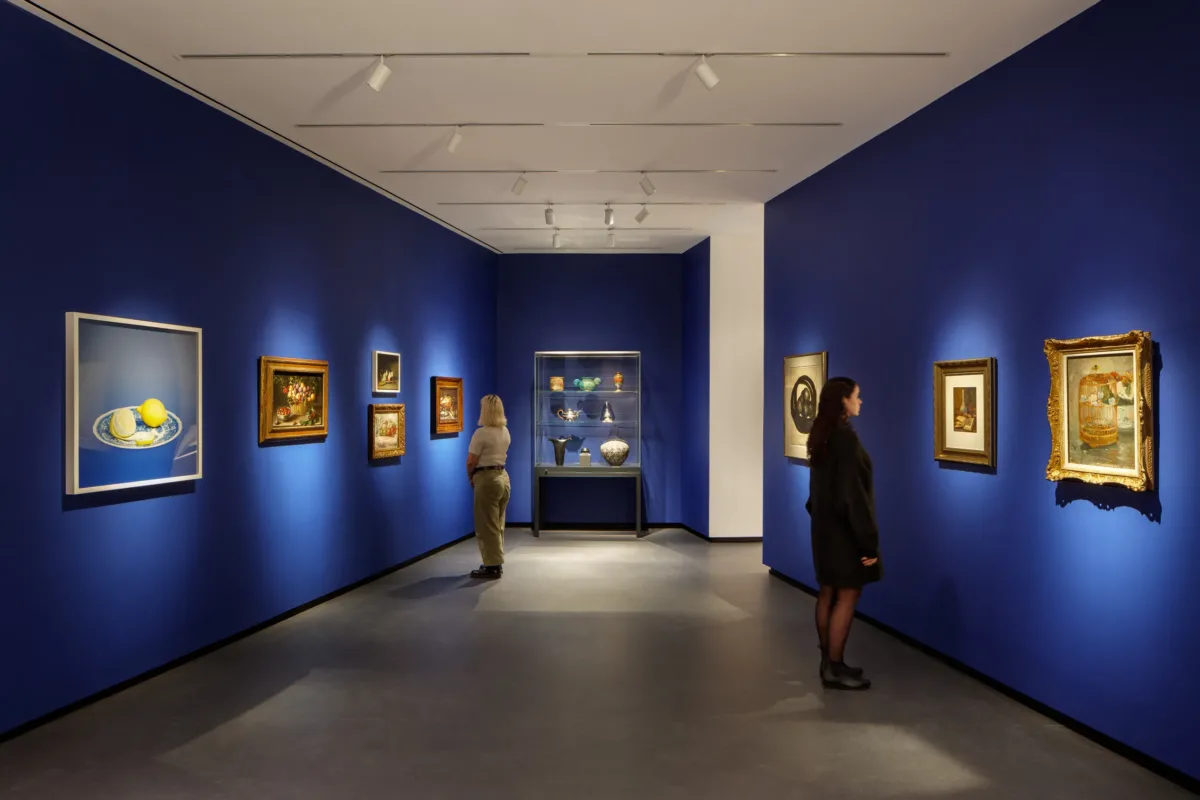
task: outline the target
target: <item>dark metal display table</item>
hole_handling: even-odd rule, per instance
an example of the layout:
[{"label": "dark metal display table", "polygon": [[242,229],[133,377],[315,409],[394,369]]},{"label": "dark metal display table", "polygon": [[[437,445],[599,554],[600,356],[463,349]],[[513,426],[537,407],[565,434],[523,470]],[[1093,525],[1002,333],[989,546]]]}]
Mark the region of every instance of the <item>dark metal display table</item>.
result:
[{"label": "dark metal display table", "polygon": [[639,536],[643,534],[642,513],[642,471],[640,467],[634,466],[613,467],[606,465],[599,465],[583,467],[576,466],[538,466],[534,469],[533,492],[533,512],[532,531],[534,536],[540,536],[541,520],[541,479],[546,478],[625,478],[634,480],[636,496],[635,533]]}]

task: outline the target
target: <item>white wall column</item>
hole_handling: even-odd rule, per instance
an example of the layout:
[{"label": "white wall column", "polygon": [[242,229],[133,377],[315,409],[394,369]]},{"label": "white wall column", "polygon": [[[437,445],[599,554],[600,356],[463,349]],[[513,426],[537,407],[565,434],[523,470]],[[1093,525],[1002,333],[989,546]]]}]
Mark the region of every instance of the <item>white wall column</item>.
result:
[{"label": "white wall column", "polygon": [[729,222],[710,236],[710,295],[709,538],[763,537],[764,291],[764,206],[760,204],[730,210]]}]

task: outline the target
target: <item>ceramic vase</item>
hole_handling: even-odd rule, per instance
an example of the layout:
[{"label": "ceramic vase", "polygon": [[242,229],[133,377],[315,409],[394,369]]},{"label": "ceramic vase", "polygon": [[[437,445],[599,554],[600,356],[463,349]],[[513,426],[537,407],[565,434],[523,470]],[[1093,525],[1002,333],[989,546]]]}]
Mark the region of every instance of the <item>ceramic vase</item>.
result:
[{"label": "ceramic vase", "polygon": [[570,437],[548,438],[554,448],[555,465],[563,467],[565,458],[565,446],[570,441]]},{"label": "ceramic vase", "polygon": [[624,440],[614,436],[602,444],[600,448],[602,456],[608,464],[614,467],[620,467],[628,457],[630,450],[629,444]]},{"label": "ceramic vase", "polygon": [[604,403],[602,421],[604,423],[615,423],[615,416],[612,408],[609,402],[605,401]]},{"label": "ceramic vase", "polygon": [[579,465],[582,467],[589,467],[591,464],[591,454],[588,448],[585,447],[580,450],[579,457]]},{"label": "ceramic vase", "polygon": [[613,380],[615,387],[615,391],[619,392],[622,390],[623,380],[623,375],[621,372],[617,372],[614,376]]},{"label": "ceramic vase", "polygon": [[585,377],[574,380],[574,385],[579,389],[585,392],[591,392],[601,383],[601,379],[598,377]]}]

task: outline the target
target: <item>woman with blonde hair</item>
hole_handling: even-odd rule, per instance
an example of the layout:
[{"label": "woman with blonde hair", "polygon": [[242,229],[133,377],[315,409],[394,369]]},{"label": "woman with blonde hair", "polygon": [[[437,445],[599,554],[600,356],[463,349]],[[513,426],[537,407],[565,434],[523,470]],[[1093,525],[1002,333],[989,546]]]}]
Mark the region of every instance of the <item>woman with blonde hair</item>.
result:
[{"label": "woman with blonde hair", "polygon": [[503,546],[506,512],[511,492],[510,480],[505,468],[508,450],[511,440],[502,401],[497,395],[489,394],[482,398],[478,427],[471,439],[466,466],[469,480],[474,490],[474,509],[475,531],[482,560],[481,567],[471,572],[471,577],[479,579],[497,579],[502,576],[504,559]]}]

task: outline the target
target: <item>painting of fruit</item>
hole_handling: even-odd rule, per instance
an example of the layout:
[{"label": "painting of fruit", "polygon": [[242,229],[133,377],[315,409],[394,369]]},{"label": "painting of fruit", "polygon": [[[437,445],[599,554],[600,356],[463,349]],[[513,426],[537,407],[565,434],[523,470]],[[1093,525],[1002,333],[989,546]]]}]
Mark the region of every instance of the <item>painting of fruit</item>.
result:
[{"label": "painting of fruit", "polygon": [[270,357],[261,357],[260,362],[260,443],[276,439],[288,439],[321,437],[327,435],[328,391],[328,363],[323,361]]}]

